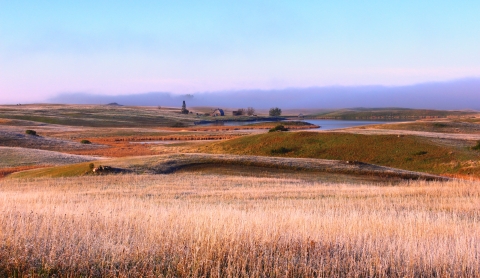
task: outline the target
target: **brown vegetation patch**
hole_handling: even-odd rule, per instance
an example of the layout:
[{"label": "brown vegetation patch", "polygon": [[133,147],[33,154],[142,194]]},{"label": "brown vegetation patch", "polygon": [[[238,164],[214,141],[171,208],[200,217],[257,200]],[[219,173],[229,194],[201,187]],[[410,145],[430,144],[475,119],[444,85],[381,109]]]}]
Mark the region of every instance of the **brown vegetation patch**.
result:
[{"label": "brown vegetation patch", "polygon": [[128,142],[117,142],[108,140],[98,139],[92,139],[94,143],[98,143],[103,145],[107,145],[107,147],[95,149],[85,150],[80,150],[68,151],[68,153],[82,155],[91,155],[97,156],[116,157],[139,156],[153,155],[158,153],[147,145],[141,144],[131,144]]},{"label": "brown vegetation patch", "polygon": [[[221,140],[237,138],[242,135],[234,134],[195,134],[193,135],[177,135],[155,136],[140,136],[118,137],[102,138],[101,140],[97,140],[96,141],[100,141],[106,144],[110,142],[130,142],[153,141],[171,141],[175,140],[182,141],[205,140]],[[95,140],[93,137],[91,140]]]}]

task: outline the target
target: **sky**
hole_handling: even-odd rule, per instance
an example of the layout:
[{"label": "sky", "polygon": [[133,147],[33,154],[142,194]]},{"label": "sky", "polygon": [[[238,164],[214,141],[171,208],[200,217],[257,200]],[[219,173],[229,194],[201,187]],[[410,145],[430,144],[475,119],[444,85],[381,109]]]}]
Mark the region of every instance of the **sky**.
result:
[{"label": "sky", "polygon": [[176,94],[245,90],[276,90],[330,86],[358,86],[367,85],[402,86],[428,82],[440,82],[465,78],[480,78],[480,1],[408,1],[359,1],[281,1],[207,1],[88,1],[46,1],[0,0],[0,104],[32,102],[40,102],[58,95],[83,93],[109,95],[141,94],[151,92],[166,92]]}]

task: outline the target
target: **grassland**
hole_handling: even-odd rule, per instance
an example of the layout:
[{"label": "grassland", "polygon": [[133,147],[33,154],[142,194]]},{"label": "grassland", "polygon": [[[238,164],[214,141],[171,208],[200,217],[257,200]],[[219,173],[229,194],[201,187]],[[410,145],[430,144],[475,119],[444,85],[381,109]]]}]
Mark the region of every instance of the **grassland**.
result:
[{"label": "grassland", "polygon": [[39,104],[41,105],[0,106],[0,118],[5,124],[9,124],[8,120],[12,120],[11,124],[16,124],[15,120],[20,120],[41,123],[70,126],[79,126],[100,128],[127,127],[182,127],[193,126],[195,122],[240,121],[282,120],[282,117],[270,117],[268,115],[259,115],[255,117],[247,116],[232,116],[229,113],[222,117],[205,116],[205,113],[193,109],[191,114],[184,114],[180,113],[180,108],[158,107],[113,106],[109,105],[57,105]]},{"label": "grassland", "polygon": [[133,107],[119,106],[97,105],[24,105],[20,106],[4,106],[0,107],[0,118],[23,120],[52,124],[74,126],[103,127],[133,127],[142,126],[146,127],[163,126],[185,126],[192,125],[195,120],[195,116],[182,114],[178,111],[170,109],[159,109],[156,107]]},{"label": "grassland", "polygon": [[353,109],[342,109],[331,111],[326,111],[305,115],[310,118],[327,119],[341,119],[345,120],[368,119],[383,119],[394,120],[409,119],[442,118],[446,118],[450,116],[454,116],[457,117],[474,115],[479,112],[465,111],[453,111],[439,110],[417,109],[393,108],[355,108]]},{"label": "grassland", "polygon": [[439,143],[427,138],[415,136],[380,135],[373,136],[367,135],[343,133],[285,132],[271,133],[247,136],[231,140],[224,141],[201,147],[198,151],[214,153],[227,153],[241,155],[255,155],[289,157],[295,157],[357,161],[410,170],[439,174],[458,174],[480,177],[479,152],[467,147]]},{"label": "grassland", "polygon": [[480,209],[480,184],[466,181],[442,182],[412,182],[394,186],[328,184],[289,179],[231,177],[195,174],[176,174],[149,176],[107,176],[60,179],[12,180],[0,180],[0,276],[104,276],[229,277],[299,277],[303,276],[342,277],[480,277]]},{"label": "grassland", "polygon": [[[151,107],[48,105],[0,106],[0,277],[339,277],[480,277],[480,182],[480,151],[476,149],[478,119],[465,112],[403,110],[354,109],[341,111],[321,111],[317,114],[348,118],[379,117],[434,118],[433,121],[358,128],[334,132],[267,132],[264,124],[255,123],[242,129],[235,127],[210,127],[202,129],[192,124],[199,119],[209,121],[211,117],[179,114],[179,109]],[[94,175],[90,168],[91,164],[112,166],[112,171]],[[36,130],[39,136],[25,135],[26,128]],[[305,127],[298,123],[282,122],[292,128]],[[157,140],[176,144],[140,144]],[[93,144],[80,144],[81,139],[88,139]],[[437,176],[461,176],[462,180]],[[281,123],[271,122],[269,128]]]},{"label": "grassland", "polygon": [[32,166],[39,165],[64,165],[96,160],[98,159],[97,157],[85,156],[74,155],[51,151],[13,147],[0,147],[0,168],[7,167]]},{"label": "grassland", "polygon": [[475,123],[456,120],[452,121],[419,121],[403,123],[384,125],[377,125],[364,127],[370,129],[374,128],[379,129],[404,130],[418,131],[425,132],[445,133],[449,133],[472,134],[480,134],[480,124],[476,123]]}]

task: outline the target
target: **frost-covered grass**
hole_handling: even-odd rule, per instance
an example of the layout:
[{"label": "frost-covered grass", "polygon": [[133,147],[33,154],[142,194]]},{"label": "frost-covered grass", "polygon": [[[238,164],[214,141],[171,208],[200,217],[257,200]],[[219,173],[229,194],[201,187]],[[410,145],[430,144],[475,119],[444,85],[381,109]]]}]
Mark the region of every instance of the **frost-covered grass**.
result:
[{"label": "frost-covered grass", "polygon": [[211,276],[215,277],[290,276],[337,276],[421,277],[430,276],[471,277],[480,275],[480,183],[465,181],[437,182],[406,182],[397,186],[361,185],[307,182],[301,180],[191,174],[133,175],[21,180],[0,180],[0,276],[46,275],[73,276]]}]

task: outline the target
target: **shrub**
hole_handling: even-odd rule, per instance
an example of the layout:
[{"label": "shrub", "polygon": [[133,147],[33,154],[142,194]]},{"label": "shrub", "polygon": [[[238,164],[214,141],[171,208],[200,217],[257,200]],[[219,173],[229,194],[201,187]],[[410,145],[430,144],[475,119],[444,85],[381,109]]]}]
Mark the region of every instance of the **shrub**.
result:
[{"label": "shrub", "polygon": [[80,141],[80,143],[85,144],[91,144],[91,141],[84,139]]},{"label": "shrub", "polygon": [[437,123],[439,122],[435,123],[432,125],[436,128],[444,128],[448,126],[447,124],[443,123]]},{"label": "shrub", "polygon": [[477,145],[473,146],[472,149],[475,150],[480,150],[480,141],[477,141]]},{"label": "shrub", "polygon": [[172,124],[171,123],[170,127],[185,127],[186,125],[184,123],[180,122],[176,122]]},{"label": "shrub", "polygon": [[269,111],[269,115],[272,116],[280,116],[282,112],[282,110],[280,108],[276,107],[272,108]]},{"label": "shrub", "polygon": [[25,133],[27,134],[36,136],[36,134],[37,136],[36,131],[32,130],[26,130]]},{"label": "shrub", "polygon": [[284,131],[288,131],[288,128],[286,128],[282,125],[277,125],[277,126],[269,130],[269,132]]},{"label": "shrub", "polygon": [[427,151],[420,151],[413,154],[416,155],[418,156],[427,154]]},{"label": "shrub", "polygon": [[94,163],[90,163],[89,166],[90,171],[92,171],[93,170],[95,166],[94,167]]},{"label": "shrub", "polygon": [[271,154],[284,154],[292,151],[293,150],[283,147],[281,147],[277,149],[273,149],[269,152],[271,152]]}]

